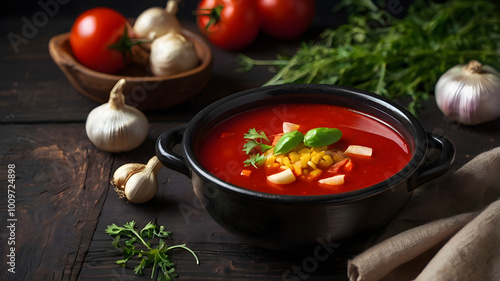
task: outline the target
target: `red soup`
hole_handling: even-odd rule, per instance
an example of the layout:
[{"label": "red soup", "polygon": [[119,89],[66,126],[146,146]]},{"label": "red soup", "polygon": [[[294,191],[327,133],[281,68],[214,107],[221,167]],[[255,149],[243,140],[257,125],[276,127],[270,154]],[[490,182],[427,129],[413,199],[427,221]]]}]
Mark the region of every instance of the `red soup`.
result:
[{"label": "red soup", "polygon": [[367,187],[380,182],[394,175],[408,163],[411,157],[411,151],[405,139],[395,130],[371,116],[339,106],[315,104],[285,104],[259,108],[241,113],[218,124],[205,135],[197,152],[198,159],[203,167],[216,176],[225,181],[244,188],[267,193],[293,195],[320,195],[347,192]]}]

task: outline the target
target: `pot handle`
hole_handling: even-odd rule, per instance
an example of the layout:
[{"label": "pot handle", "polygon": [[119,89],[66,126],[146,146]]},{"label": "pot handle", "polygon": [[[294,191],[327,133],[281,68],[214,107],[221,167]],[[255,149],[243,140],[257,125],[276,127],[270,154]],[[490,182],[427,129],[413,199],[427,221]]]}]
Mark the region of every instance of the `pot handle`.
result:
[{"label": "pot handle", "polygon": [[179,155],[172,150],[174,146],[181,143],[182,139],[186,126],[182,126],[169,130],[163,133],[159,136],[157,140],[155,149],[156,155],[162,164],[166,167],[181,173],[191,178],[191,173],[189,169],[186,164],[184,157]]},{"label": "pot handle", "polygon": [[431,149],[437,149],[440,153],[437,159],[429,161],[422,166],[417,172],[417,176],[414,182],[414,184],[409,186],[409,191],[415,190],[418,186],[422,184],[438,177],[442,175],[447,172],[453,163],[455,158],[455,147],[453,143],[448,138],[431,133],[427,133],[427,137],[428,143],[427,147]]}]

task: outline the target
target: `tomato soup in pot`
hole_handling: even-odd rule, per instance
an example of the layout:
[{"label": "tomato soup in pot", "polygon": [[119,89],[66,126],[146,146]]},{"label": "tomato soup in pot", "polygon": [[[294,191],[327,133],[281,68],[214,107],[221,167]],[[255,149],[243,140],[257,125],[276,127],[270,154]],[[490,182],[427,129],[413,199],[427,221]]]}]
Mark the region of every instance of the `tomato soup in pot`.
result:
[{"label": "tomato soup in pot", "polygon": [[321,195],[347,192],[364,188],[379,183],[392,176],[405,167],[411,159],[412,152],[405,138],[389,125],[370,115],[343,107],[332,105],[300,103],[292,103],[279,105],[267,106],[243,112],[223,121],[212,128],[206,133],[196,150],[197,157],[201,165],[212,174],[223,180],[235,185],[260,192],[289,195]]}]

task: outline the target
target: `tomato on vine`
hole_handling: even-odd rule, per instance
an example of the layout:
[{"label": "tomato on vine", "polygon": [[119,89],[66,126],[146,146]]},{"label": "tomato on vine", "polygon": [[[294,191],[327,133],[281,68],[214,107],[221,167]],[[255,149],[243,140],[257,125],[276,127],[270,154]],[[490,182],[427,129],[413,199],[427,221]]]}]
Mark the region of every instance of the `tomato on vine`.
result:
[{"label": "tomato on vine", "polygon": [[109,73],[115,73],[124,68],[130,55],[130,48],[132,44],[129,39],[132,34],[132,29],[126,18],[121,14],[113,9],[102,7],[97,7],[86,11],[79,15],[75,21],[70,32],[69,42],[74,56],[80,63],[89,68],[100,72]]},{"label": "tomato on vine", "polygon": [[198,3],[196,14],[197,16],[197,24],[200,31],[203,34],[216,46],[228,50],[236,50],[244,48],[254,41],[258,34],[260,29],[260,21],[255,1],[227,0],[203,0]]}]

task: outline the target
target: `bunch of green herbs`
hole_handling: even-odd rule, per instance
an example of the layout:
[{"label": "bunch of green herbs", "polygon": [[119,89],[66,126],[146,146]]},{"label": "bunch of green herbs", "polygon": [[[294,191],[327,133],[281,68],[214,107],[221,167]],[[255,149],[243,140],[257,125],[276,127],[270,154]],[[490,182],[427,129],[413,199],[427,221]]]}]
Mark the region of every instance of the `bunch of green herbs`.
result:
[{"label": "bunch of green herbs", "polygon": [[450,0],[443,2],[437,2],[430,0],[416,0],[411,2],[406,15],[402,19],[392,15],[381,5],[375,5],[371,0],[344,0],[339,4],[338,9],[345,9],[350,13],[347,23],[334,29],[326,29],[320,36],[320,41],[315,43],[302,43],[296,54],[290,57],[280,56],[275,60],[260,60],[241,55],[239,59],[243,70],[249,70],[255,65],[277,66],[277,72],[265,85],[296,83],[334,84],[354,87],[376,93],[399,102],[404,101],[411,113],[416,114],[421,105],[421,101],[428,99],[433,92],[436,82],[445,71],[458,64],[462,64],[474,59],[497,68],[500,61],[500,6],[489,0]]},{"label": "bunch of green herbs", "polygon": [[[124,258],[115,262],[120,266],[125,266],[130,259],[137,256],[141,262],[133,268],[136,275],[142,275],[144,269],[152,265],[151,279],[155,277],[155,269],[158,268],[157,276],[156,280],[161,281],[168,281],[177,276],[174,265],[167,252],[173,249],[179,248],[189,251],[195,258],[198,265],[199,261],[195,253],[184,244],[171,246],[167,246],[164,239],[169,238],[172,233],[165,230],[164,226],[159,226],[150,222],[138,232],[135,221],[131,221],[121,226],[114,224],[107,226],[105,232],[114,238],[112,245],[116,248],[121,249]],[[152,246],[152,242],[155,237],[158,242],[156,247]],[[136,243],[142,244],[142,249],[136,247]]]}]

